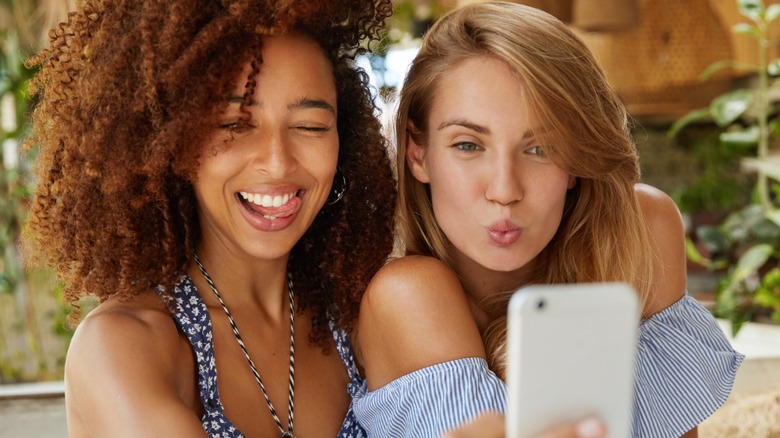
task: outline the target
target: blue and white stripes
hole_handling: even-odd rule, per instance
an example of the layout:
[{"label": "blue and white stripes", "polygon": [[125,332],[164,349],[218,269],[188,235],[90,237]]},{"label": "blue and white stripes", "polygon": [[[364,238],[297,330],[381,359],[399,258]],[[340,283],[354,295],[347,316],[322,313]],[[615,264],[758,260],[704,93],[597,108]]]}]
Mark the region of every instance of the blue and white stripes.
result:
[{"label": "blue and white stripes", "polygon": [[504,412],[506,399],[506,386],[489,368],[483,358],[470,357],[430,366],[401,377],[374,391],[367,392],[365,384],[354,396],[353,409],[359,422],[370,436],[383,437],[436,437],[468,420],[488,411]]},{"label": "blue and white stripes", "polygon": [[[678,437],[702,422],[721,406],[730,393],[736,372],[744,356],[734,351],[711,314],[694,299],[686,295],[676,303],[640,324],[637,353],[632,435],[636,438],[655,438]],[[365,384],[353,389],[353,409],[359,423],[366,429],[369,437],[436,437],[486,411],[505,411],[506,387],[481,358],[465,358],[431,366],[406,375],[375,391],[367,392]]]},{"label": "blue and white stripes", "polygon": [[687,295],[676,303],[640,324],[636,370],[633,436],[639,438],[650,437],[654,438],[677,437],[696,426],[709,416],[724,403],[731,390],[736,372],[744,356],[734,351],[714,319],[696,300]]}]

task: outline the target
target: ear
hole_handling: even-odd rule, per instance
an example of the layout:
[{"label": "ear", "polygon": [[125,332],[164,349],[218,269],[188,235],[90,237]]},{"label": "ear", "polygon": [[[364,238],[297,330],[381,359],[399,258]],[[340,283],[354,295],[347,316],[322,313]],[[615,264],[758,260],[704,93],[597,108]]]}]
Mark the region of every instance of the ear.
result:
[{"label": "ear", "polygon": [[577,182],[576,176],[570,175],[569,176],[567,188],[567,189],[571,189],[574,188]]},{"label": "ear", "polygon": [[416,179],[422,183],[429,183],[430,179],[425,164],[425,152],[424,148],[416,143],[412,138],[409,131],[414,129],[410,122],[407,128],[406,133],[406,161],[409,168]]}]

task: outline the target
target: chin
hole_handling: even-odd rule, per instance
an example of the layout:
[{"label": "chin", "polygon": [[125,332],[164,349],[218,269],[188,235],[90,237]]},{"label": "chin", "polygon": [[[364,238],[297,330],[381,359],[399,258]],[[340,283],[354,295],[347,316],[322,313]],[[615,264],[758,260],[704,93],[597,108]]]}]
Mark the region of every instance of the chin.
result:
[{"label": "chin", "polygon": [[493,260],[487,263],[482,265],[486,268],[493,271],[498,272],[508,273],[519,270],[527,265],[527,261],[523,261],[513,262],[505,260]]}]

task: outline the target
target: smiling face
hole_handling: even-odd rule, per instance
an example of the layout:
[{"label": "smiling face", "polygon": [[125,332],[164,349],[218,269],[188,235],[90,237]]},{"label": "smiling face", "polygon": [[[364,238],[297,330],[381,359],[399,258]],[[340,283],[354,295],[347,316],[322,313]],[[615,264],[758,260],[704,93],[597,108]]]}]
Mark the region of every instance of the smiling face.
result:
[{"label": "smiling face", "polygon": [[464,61],[441,77],[436,89],[428,123],[427,144],[424,148],[409,141],[407,160],[414,175],[420,182],[429,184],[432,204],[436,220],[453,247],[453,257],[458,271],[464,276],[477,275],[483,269],[501,272],[518,271],[535,258],[552,239],[561,222],[567,189],[573,186],[574,179],[549,159],[546,145],[533,134],[544,127],[534,126],[527,112],[523,86],[506,64],[490,57],[480,56]]},{"label": "smiling face", "polygon": [[[299,33],[263,38],[262,59],[255,92],[251,104],[244,107],[250,117],[242,116],[240,106],[246,83],[246,74],[240,75],[229,104],[219,121],[220,128],[205,145],[194,187],[198,202],[203,245],[210,248],[223,247],[234,253],[262,259],[286,258],[292,248],[313,222],[328,196],[336,169],[339,146],[337,127],[337,94],[331,65],[321,48],[309,38]],[[248,63],[244,72],[251,71]]]}]

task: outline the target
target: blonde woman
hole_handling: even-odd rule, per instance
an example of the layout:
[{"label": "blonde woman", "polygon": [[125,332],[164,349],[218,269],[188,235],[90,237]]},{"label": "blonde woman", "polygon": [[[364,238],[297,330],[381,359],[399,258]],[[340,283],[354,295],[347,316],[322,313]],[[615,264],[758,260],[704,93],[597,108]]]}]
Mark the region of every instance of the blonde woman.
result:
[{"label": "blonde woman", "polygon": [[[499,379],[503,372],[506,304],[512,291],[526,284],[625,281],[637,288],[643,304],[636,369],[633,437],[696,436],[696,427],[726,400],[742,357],[732,349],[710,314],[687,294],[682,222],[672,199],[652,187],[640,184],[638,156],[629,131],[626,112],[588,49],[560,21],[536,9],[509,3],[484,3],[461,8],[440,19],[428,33],[403,85],[396,124],[399,189],[398,225],[406,256],[390,263],[379,272],[364,295],[358,325],[362,359],[368,383],[355,403],[358,418],[369,431],[403,425],[407,430],[423,427],[431,433],[410,436],[433,436],[481,412],[503,409],[504,389]],[[439,429],[429,423],[434,416]]]}]

